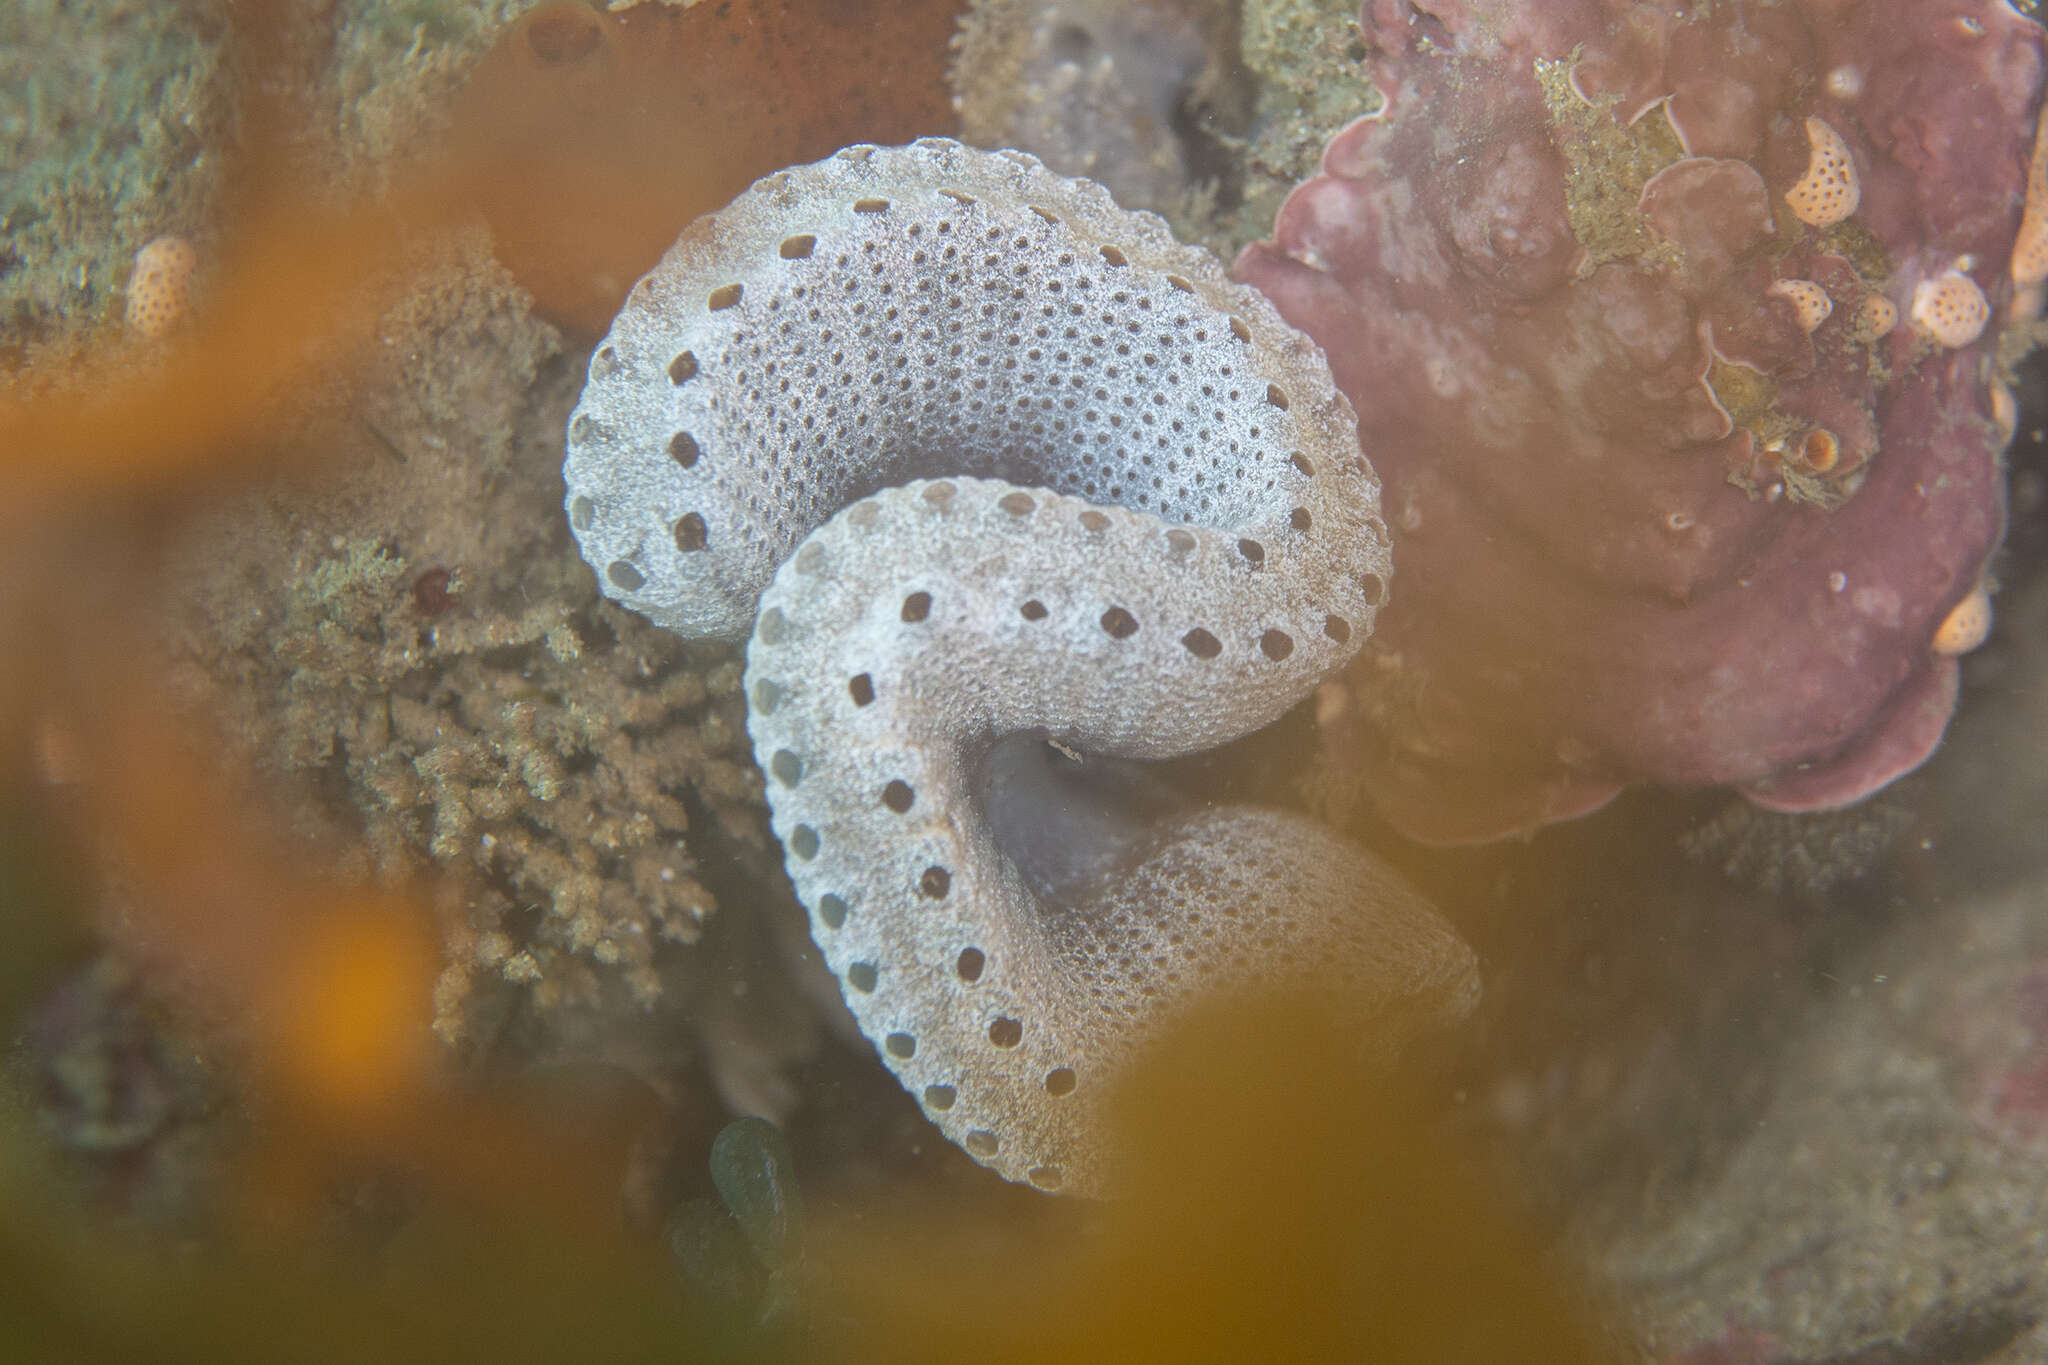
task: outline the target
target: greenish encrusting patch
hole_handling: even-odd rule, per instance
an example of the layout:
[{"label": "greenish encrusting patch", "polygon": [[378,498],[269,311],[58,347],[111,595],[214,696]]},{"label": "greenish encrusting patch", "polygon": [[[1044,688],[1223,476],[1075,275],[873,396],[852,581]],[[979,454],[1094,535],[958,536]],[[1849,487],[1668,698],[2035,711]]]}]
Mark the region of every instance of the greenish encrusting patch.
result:
[{"label": "greenish encrusting patch", "polygon": [[[1774,405],[1779,387],[1772,379],[1751,367],[1716,358],[1708,372],[1707,383],[1736,426],[1750,429],[1765,438],[1764,427],[1774,421]],[[1769,437],[1789,436],[1791,429],[1788,425],[1785,430],[1768,432]]]},{"label": "greenish encrusting patch", "polygon": [[[1874,291],[1880,291],[1895,273],[1895,264],[1872,232],[1852,219],[1834,225],[1824,231],[1820,244],[1821,249],[1844,258],[1855,269],[1861,281]],[[1787,211],[1780,214],[1780,250],[1791,245],[1797,234],[1798,223]]]},{"label": "greenish encrusting patch", "polygon": [[475,7],[454,0],[392,0],[367,10],[363,20],[374,26],[381,41],[402,46],[441,43],[468,36],[478,25],[478,18],[471,12]]},{"label": "greenish encrusting patch", "polygon": [[1365,45],[1358,26],[1359,5],[1353,0],[1244,0],[1242,23],[1242,59],[1258,82],[1252,129],[1235,144],[1243,165],[1243,201],[1213,233],[1190,233],[1179,220],[1173,224],[1178,235],[1195,236],[1228,261],[1245,243],[1265,235],[1288,191],[1316,173],[1329,133],[1353,119],[1377,113],[1385,102],[1364,69]]},{"label": "greenish encrusting patch", "polygon": [[714,1138],[707,1165],[718,1200],[699,1197],[684,1201],[670,1215],[664,1230],[669,1252],[692,1298],[711,1311],[733,1317],[740,1329],[784,1329],[799,1326],[803,1308],[796,1285],[803,1261],[804,1207],[789,1146],[778,1127],[759,1117],[744,1117],[727,1124]]},{"label": "greenish encrusting patch", "polygon": [[166,232],[194,233],[203,223],[219,181],[219,154],[228,117],[218,72],[225,27],[200,7],[113,0],[88,5],[56,0],[11,0],[0,9],[0,176],[0,339],[14,345],[58,339],[90,327],[115,312],[136,249]]},{"label": "greenish encrusting patch", "polygon": [[1579,271],[1585,276],[1607,262],[1641,257],[1667,261],[1675,268],[1683,263],[1677,247],[1656,237],[1638,208],[1645,184],[1660,171],[1683,157],[1683,149],[1660,104],[1631,124],[1624,125],[1614,116],[1614,96],[1589,101],[1576,87],[1571,76],[1579,55],[1576,51],[1568,59],[1535,61],[1533,70],[1550,119],[1553,143],[1566,161],[1566,209],[1572,232],[1587,253]]},{"label": "greenish encrusting patch", "polygon": [[355,630],[371,628],[397,589],[396,585],[407,569],[404,560],[373,538],[356,538],[341,543],[336,557],[323,560],[293,582],[286,596],[287,626],[319,628],[329,626]]}]

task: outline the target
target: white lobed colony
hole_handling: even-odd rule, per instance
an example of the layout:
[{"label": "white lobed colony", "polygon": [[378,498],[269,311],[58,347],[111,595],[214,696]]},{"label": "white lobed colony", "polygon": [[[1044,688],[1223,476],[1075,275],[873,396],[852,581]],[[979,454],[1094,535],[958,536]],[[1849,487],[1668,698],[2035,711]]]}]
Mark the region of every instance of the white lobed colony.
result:
[{"label": "white lobed colony", "polygon": [[1476,991],[1469,952],[1416,896],[1360,852],[1303,818],[1240,806],[1193,811],[1146,795],[1120,813],[1111,784],[1075,788],[1041,754],[1154,759],[1201,752],[1271,724],[1359,649],[1392,572],[1375,477],[1357,452],[1354,418],[1315,346],[1151,215],[1121,211],[1098,185],[1056,177],[1031,157],[928,139],[902,149],[859,148],[763,179],[726,209],[694,224],[637,287],[598,350],[569,429],[567,510],[606,593],[683,634],[737,637],[749,630],[750,726],[791,877],[856,1019],[934,1122],[984,1164],[1042,1188],[1099,1192],[1114,1180],[1101,1109],[1117,1072],[1180,1000],[1290,972],[1373,1014],[1461,1012]]}]

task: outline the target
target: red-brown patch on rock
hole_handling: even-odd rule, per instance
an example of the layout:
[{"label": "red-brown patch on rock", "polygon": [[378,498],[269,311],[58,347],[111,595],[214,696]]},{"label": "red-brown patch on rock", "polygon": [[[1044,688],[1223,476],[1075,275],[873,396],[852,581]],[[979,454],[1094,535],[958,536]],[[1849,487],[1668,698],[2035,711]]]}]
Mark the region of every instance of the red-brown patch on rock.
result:
[{"label": "red-brown patch on rock", "polygon": [[479,168],[478,205],[493,230],[498,257],[533,294],[542,313],[573,333],[593,338],[604,330],[633,282],[650,269],[683,224],[720,206],[759,176],[857,142],[895,144],[954,128],[944,67],[961,0],[706,0],[686,8],[651,3],[613,14],[574,0],[559,0],[530,12],[479,62],[455,110],[452,147],[460,164]]}]

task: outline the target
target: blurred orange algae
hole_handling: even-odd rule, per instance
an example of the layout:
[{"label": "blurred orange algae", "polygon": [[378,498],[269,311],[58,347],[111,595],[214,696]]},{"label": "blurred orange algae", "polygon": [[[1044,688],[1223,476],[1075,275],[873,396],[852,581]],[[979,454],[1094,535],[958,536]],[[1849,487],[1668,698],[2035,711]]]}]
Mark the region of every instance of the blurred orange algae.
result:
[{"label": "blurred orange algae", "polygon": [[260,453],[260,438],[277,427],[279,406],[294,385],[318,387],[367,337],[381,301],[396,297],[404,231],[452,222],[460,202],[445,192],[405,190],[389,202],[356,204],[337,211],[309,195],[281,195],[238,232],[234,263],[217,289],[211,306],[195,318],[184,341],[139,364],[134,349],[111,344],[38,394],[0,396],[0,430],[7,431],[4,464],[15,512],[38,498],[65,495],[83,499],[165,486]]},{"label": "blurred orange algae", "polygon": [[[291,171],[290,110],[256,78],[239,121],[250,133],[219,254],[229,263],[183,343],[136,364],[137,351],[113,338],[51,392],[0,394],[0,456],[16,510],[37,496],[158,487],[252,455],[294,386],[317,387],[332,377],[402,288],[407,243],[480,214],[493,228],[495,251],[553,320],[592,339],[604,330],[628,288],[691,219],[716,208],[763,173],[820,157],[851,141],[899,142],[954,126],[943,70],[959,0],[906,0],[877,8],[855,0],[708,0],[685,9],[650,3],[616,15],[560,0],[524,17],[476,67],[444,144],[402,173],[384,196],[338,204]],[[286,0],[233,7],[247,48],[289,48]]]},{"label": "blurred orange algae", "polygon": [[647,2],[613,14],[573,0],[557,0],[522,17],[478,64],[456,109],[452,140],[456,155],[482,169],[477,204],[491,225],[499,258],[534,296],[543,315],[588,340],[603,334],[632,283],[653,266],[682,225],[718,207],[763,174],[818,159],[854,142],[897,144],[956,127],[946,80],[948,45],[964,0],[702,0],[686,7]]},{"label": "blurred orange algae", "polygon": [[248,0],[226,10],[244,78],[236,94],[245,143],[236,150],[217,247],[223,266],[203,308],[165,345],[140,345],[116,326],[101,327],[78,362],[60,371],[46,359],[0,392],[0,468],[11,483],[0,522],[0,756],[11,784],[30,784],[31,755],[44,759],[43,785],[82,859],[116,858],[132,894],[124,936],[160,970],[166,987],[236,1021],[259,1105],[274,1107],[273,1142],[253,1160],[252,1195],[303,1207],[336,1161],[370,1156],[428,1170],[445,1187],[503,1204],[539,1202],[609,1225],[626,1132],[601,1122],[536,1124],[512,1115],[499,1097],[459,1094],[426,1027],[438,954],[432,912],[419,892],[322,875],[335,849],[284,849],[272,809],[241,775],[201,757],[204,731],[172,704],[137,588],[152,575],[155,522],[176,516],[179,502],[227,477],[266,474],[287,458],[300,473],[331,454],[305,413],[340,390],[383,312],[403,295],[418,246],[473,218],[479,167],[441,154],[400,173],[385,194],[340,200],[304,170],[303,133],[287,93],[308,38],[293,22],[313,13],[286,0]]},{"label": "blurred orange algae", "polygon": [[[673,178],[691,197],[675,199],[660,161],[678,153],[658,136],[622,138],[642,160],[613,158],[586,120],[565,139],[533,138],[514,108],[562,129],[561,106],[535,94],[527,70],[494,88],[487,64],[468,109],[498,113],[397,171],[383,194],[340,199],[308,170],[309,133],[291,95],[326,11],[287,0],[244,0],[225,9],[241,78],[232,125],[240,128],[214,252],[222,264],[205,304],[170,343],[151,347],[107,325],[68,369],[30,368],[0,392],[0,465],[11,485],[0,519],[8,551],[0,584],[0,749],[25,781],[29,753],[56,754],[78,848],[116,851],[135,883],[135,933],[170,973],[245,1021],[262,1087],[295,1114],[280,1161],[304,1178],[338,1146],[365,1143],[509,1199],[525,1186],[608,1202],[588,1187],[618,1174],[618,1160],[568,1161],[551,1136],[528,1143],[491,1102],[446,1095],[425,1027],[434,963],[430,911],[416,892],[336,883],[309,870],[319,859],[280,853],[265,805],[201,760],[156,671],[131,585],[151,573],[149,523],[196,487],[267,472],[287,457],[300,472],[330,453],[304,438],[306,403],[336,392],[385,311],[404,294],[412,251],[491,204],[560,202],[567,233],[610,219],[634,223],[655,254],[688,219],[787,159],[831,151],[849,131],[888,139],[920,133],[947,117],[942,74],[954,4],[717,3],[676,11],[610,17],[578,6],[548,6],[514,32],[523,50],[579,15],[600,33],[603,55],[627,67],[574,90],[629,101],[585,108],[635,127],[634,99],[660,104],[647,125],[673,138],[678,111],[698,114],[711,169]],[[594,156],[585,184],[602,197],[577,201],[547,176],[577,167],[522,156],[537,146],[563,157]],[[716,97],[691,90],[691,80],[716,83]],[[657,71],[669,95],[649,93]]]},{"label": "blurred orange algae", "polygon": [[1133,1189],[1099,1209],[1099,1223],[1050,1247],[1025,1239],[992,1250],[984,1239],[935,1230],[942,1219],[897,1211],[879,1225],[827,1228],[813,1240],[827,1301],[860,1324],[850,1360],[943,1363],[971,1355],[982,1362],[1069,1360],[1112,1362],[1374,1361],[1397,1365],[1592,1365],[1624,1359],[1590,1310],[1544,1262],[1479,1163],[1448,1135],[1441,1106],[1414,1077],[1389,1080],[1324,1013],[1294,998],[1256,995],[1205,1003],[1127,1078],[1120,1119],[1135,1152]]},{"label": "blurred orange algae", "polygon": [[336,1171],[369,1161],[394,1163],[426,1176],[443,1199],[495,1208],[520,1207],[536,1218],[602,1239],[613,1237],[619,1172],[636,1126],[616,1111],[542,1117],[507,1094],[464,1089],[428,1028],[432,985],[440,964],[430,907],[413,889],[354,884],[322,872],[334,850],[285,844],[248,778],[222,773],[193,753],[191,740],[153,692],[156,678],[121,667],[134,622],[119,622],[112,634],[90,627],[48,633],[44,658],[75,681],[60,694],[45,689],[37,713],[64,733],[74,761],[66,791],[76,845],[113,858],[133,882],[127,946],[150,964],[159,988],[230,1020],[221,1031],[245,1064],[251,1104],[267,1116],[267,1141],[250,1155],[239,1193],[262,1224],[279,1231],[304,1227]]},{"label": "blurred orange algae", "polygon": [[315,1097],[324,1109],[344,1114],[373,1114],[419,1090],[429,1041],[420,1027],[420,1004],[438,969],[433,943],[421,931],[425,920],[402,905],[346,907],[315,916],[290,959],[274,967],[281,1023],[274,1040],[277,1065],[288,1068],[295,1091]]}]

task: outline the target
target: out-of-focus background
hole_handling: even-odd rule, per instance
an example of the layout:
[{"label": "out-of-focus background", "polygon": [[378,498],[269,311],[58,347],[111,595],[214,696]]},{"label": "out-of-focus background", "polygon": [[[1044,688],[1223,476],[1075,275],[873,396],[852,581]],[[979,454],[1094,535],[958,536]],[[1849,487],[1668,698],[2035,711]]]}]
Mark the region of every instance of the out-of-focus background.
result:
[{"label": "out-of-focus background", "polygon": [[[600,598],[561,517],[562,428],[616,301],[681,227],[765,172],[856,142],[953,133],[1096,176],[1225,258],[1261,235],[1336,127],[1374,106],[1352,7],[1318,0],[712,0],[607,11],[564,0],[15,0],[0,11],[0,559],[0,1358],[30,1361],[765,1358],[1304,1358],[1886,1363],[2048,1360],[2048,574],[2048,375],[2023,365],[1996,626],[1965,664],[1960,715],[1928,767],[1845,813],[1773,816],[1724,794],[1633,791],[1601,813],[1499,846],[1426,851],[1361,815],[1348,831],[1398,864],[1478,948],[1487,994],[1476,1019],[1393,1081],[1352,1078],[1348,1054],[1285,1001],[1194,1019],[1132,1105],[1151,1174],[1128,1199],[1097,1207],[1008,1187],[946,1144],[848,1026],[785,882],[747,740],[737,649],[683,642]],[[1307,714],[1186,770],[1215,792],[1311,806],[1324,776]]]}]

